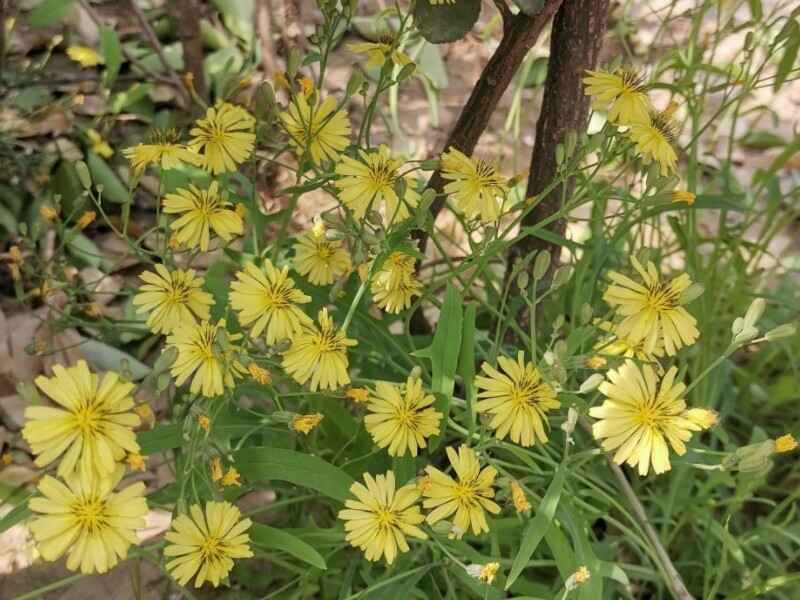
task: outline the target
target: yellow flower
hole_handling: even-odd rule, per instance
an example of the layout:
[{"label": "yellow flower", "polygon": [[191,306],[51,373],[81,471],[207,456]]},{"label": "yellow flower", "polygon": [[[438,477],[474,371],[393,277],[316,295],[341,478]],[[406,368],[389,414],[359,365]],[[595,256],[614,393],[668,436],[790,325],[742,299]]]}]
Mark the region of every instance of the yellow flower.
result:
[{"label": "yellow flower", "polygon": [[397,65],[402,67],[412,62],[409,56],[400,50],[393,50],[393,40],[388,39],[377,42],[360,42],[347,44],[347,49],[352,52],[358,54],[366,54],[367,58],[366,68],[382,68],[386,62],[388,60]]},{"label": "yellow flower", "polygon": [[78,63],[84,68],[90,68],[104,63],[103,57],[96,51],[93,48],[85,46],[69,46],[66,51],[69,58]]},{"label": "yellow flower", "polygon": [[150,428],[154,425],[155,421],[155,415],[150,405],[145,403],[137,406],[133,409],[136,414],[140,417],[141,424]]},{"label": "yellow flower", "polygon": [[314,163],[319,166],[324,160],[337,161],[341,152],[348,146],[351,131],[346,114],[342,111],[336,111],[336,98],[328,97],[320,104],[318,97],[312,107],[309,103],[306,94],[300,94],[294,97],[287,110],[282,113],[280,117],[288,134],[290,143],[300,155],[309,152]]},{"label": "yellow flower", "polygon": [[91,151],[100,156],[107,158],[113,156],[114,152],[111,148],[98,132],[94,129],[90,128],[85,132],[89,141]]},{"label": "yellow flower", "polygon": [[506,204],[507,186],[495,167],[479,159],[471,159],[455,148],[451,146],[441,157],[442,178],[449,181],[444,188],[444,192],[451,196],[457,209],[464,213],[469,219],[480,218],[485,224],[497,221],[507,208]]},{"label": "yellow flower", "polygon": [[167,347],[175,347],[178,355],[170,370],[178,387],[194,375],[190,387],[191,393],[200,393],[208,398],[222,394],[225,388],[234,388],[234,380],[248,371],[235,358],[236,348],[230,344],[241,338],[241,334],[236,335],[228,334],[225,330],[225,321],[220,321],[217,325],[204,321],[197,323],[180,325],[166,340]]},{"label": "yellow flower", "polygon": [[137,453],[129,453],[126,459],[127,464],[132,471],[144,471],[146,467],[146,459],[141,454]]},{"label": "yellow flower", "polygon": [[222,479],[223,475],[222,470],[221,457],[213,457],[210,462],[210,468],[211,478],[213,482],[217,482]]},{"label": "yellow flower", "polygon": [[500,568],[500,564],[496,562],[491,562],[484,564],[472,564],[467,566],[466,570],[469,575],[482,581],[489,585],[493,583]]},{"label": "yellow flower", "polygon": [[641,77],[634,71],[623,69],[619,69],[613,73],[602,71],[586,71],[588,76],[582,80],[586,87],[586,94],[592,96],[592,109],[597,110],[608,109],[608,121],[626,126],[636,123],[648,123],[650,119],[651,104]]},{"label": "yellow flower", "polygon": [[613,459],[616,464],[626,463],[632,467],[638,466],[638,473],[643,476],[647,475],[651,466],[657,475],[671,469],[668,443],[678,455],[683,455],[686,450],[684,443],[691,438],[691,432],[706,428],[701,420],[691,417],[683,397],[686,386],[681,382],[676,383],[677,368],[672,366],[660,381],[652,367],[646,364],[641,368],[629,358],[619,369],[607,372],[608,380],[601,384],[599,389],[607,398],[601,406],[590,408],[589,415],[599,420],[593,426],[594,437],[602,442],[603,451],[610,452],[616,450]]},{"label": "yellow flower", "polygon": [[309,381],[311,391],[322,389],[334,390],[349,383],[347,348],[357,345],[357,341],[346,337],[345,332],[336,329],[332,319],[328,315],[327,308],[323,308],[319,313],[319,327],[312,324],[303,327],[302,331],[293,338],[291,347],[283,354],[282,366],[286,372],[302,385]]},{"label": "yellow flower", "polygon": [[386,382],[377,382],[375,390],[366,408],[370,412],[364,418],[365,427],[380,448],[388,448],[389,456],[404,456],[408,450],[412,456],[417,456],[419,449],[427,447],[426,438],[439,434],[442,414],[431,407],[436,398],[423,390],[421,381],[418,377],[409,376],[404,387]]},{"label": "yellow flower", "polygon": [[357,403],[364,403],[368,401],[370,393],[368,389],[364,388],[350,388],[345,391],[345,396],[349,399]]},{"label": "yellow flower", "polygon": [[311,325],[312,321],[297,305],[309,303],[311,298],[295,287],[293,278],[288,277],[288,266],[279,271],[269,259],[264,259],[261,269],[251,262],[245,264],[244,270],[236,273],[236,281],[231,283],[230,307],[237,312],[240,323],[245,327],[251,326],[250,333],[251,338],[257,338],[266,330],[266,343],[270,346],[283,339],[291,339],[302,330],[303,326]]},{"label": "yellow flower", "polygon": [[517,481],[511,481],[510,485],[512,501],[517,513],[522,513],[531,510],[531,506],[522,488]]},{"label": "yellow flower", "polygon": [[208,251],[211,229],[226,242],[243,233],[243,221],[236,212],[227,208],[232,205],[219,194],[219,182],[213,181],[207,190],[202,190],[191,184],[188,189],[179,188],[176,193],[166,194],[163,203],[163,211],[168,214],[185,214],[171,224],[171,229],[175,231],[177,242],[192,247],[199,247],[202,252]]},{"label": "yellow flower", "polygon": [[203,429],[204,431],[209,432],[211,423],[210,418],[205,415],[198,415],[197,420],[199,427]]},{"label": "yellow flower", "polygon": [[325,230],[321,223],[299,236],[293,248],[295,253],[293,261],[293,265],[296,271],[307,278],[313,285],[328,285],[345,276],[352,268],[350,254],[340,240],[328,240],[325,235]]},{"label": "yellow flower", "polygon": [[584,363],[584,366],[589,369],[595,370],[603,368],[607,363],[607,361],[604,357],[595,355],[586,359]]},{"label": "yellow flower", "polygon": [[676,203],[685,203],[690,206],[693,205],[696,199],[696,195],[690,192],[686,191],[678,190],[674,190],[671,194],[672,201]]},{"label": "yellow flower", "polygon": [[216,588],[222,579],[228,575],[234,564],[233,559],[253,557],[249,546],[250,538],[246,532],[252,524],[250,519],[241,519],[241,513],[237,507],[227,502],[206,502],[205,513],[199,504],[190,506],[190,515],[180,514],[173,520],[171,530],[164,536],[169,543],[164,549],[164,556],[174,558],[167,563],[166,568],[181,586],[185,586],[196,573],[195,587],[199,588],[207,580]]},{"label": "yellow flower", "polygon": [[357,499],[346,499],[345,508],[338,513],[338,518],[345,522],[346,540],[353,546],[362,550],[368,561],[379,561],[383,555],[388,564],[392,564],[398,553],[404,553],[410,550],[406,537],[412,537],[425,540],[428,536],[417,526],[425,520],[417,503],[420,494],[415,484],[409,484],[397,489],[393,471],[389,471],[382,475],[373,476],[368,473],[362,475],[366,486],[356,481],[350,488],[350,492]]},{"label": "yellow flower", "polygon": [[265,369],[261,367],[257,364],[252,361],[247,367],[250,374],[253,379],[258,383],[262,385],[267,385],[271,383],[272,379],[270,373]]},{"label": "yellow flower", "polygon": [[709,429],[718,423],[718,417],[717,413],[711,410],[698,408],[694,408],[686,411],[684,416],[702,429]]},{"label": "yellow flower", "polygon": [[63,455],[57,472],[63,479],[78,469],[84,479],[110,476],[116,470],[116,463],[124,459],[127,453],[140,451],[133,429],[140,424],[140,419],[132,410],[134,403],[131,394],[135,386],[131,383],[121,381],[118,373],[108,372],[100,379],[98,375],[91,373],[86,362],[81,360],[74,366],[66,368],[60,365],[53,366],[53,377],[38,376],[35,381],[37,387],[61,407],[29,406],[25,411],[26,424],[21,433],[37,457],[35,463],[39,467],[44,467]]},{"label": "yellow flower", "polygon": [[[648,362],[657,363],[657,357],[664,357],[664,352],[663,341],[659,338],[655,346],[652,351],[648,352],[645,347],[646,340],[639,340],[634,342],[627,338],[619,336],[614,327],[613,323],[606,321],[599,321],[595,323],[599,329],[609,333],[607,337],[598,341],[593,348],[605,355],[629,358],[635,358],[643,362]],[[603,357],[594,357],[599,358],[605,361]]]},{"label": "yellow flower", "polygon": [[682,305],[681,294],[693,284],[688,274],[682,274],[665,283],[661,283],[658,271],[652,262],[648,262],[646,271],[635,257],[631,255],[631,263],[645,284],[640,284],[621,274],[613,271],[608,275],[612,282],[602,298],[623,318],[614,330],[616,336],[634,345],[644,342],[643,353],[654,354],[662,342],[667,355],[672,356],[684,345],[692,345],[699,336],[695,320]]},{"label": "yellow flower", "polygon": [[382,144],[375,152],[359,151],[360,161],[343,155],[336,169],[336,173],[342,177],[335,182],[336,187],[340,190],[339,199],[346,206],[352,210],[356,219],[363,219],[368,209],[382,211],[387,222],[392,223],[406,219],[409,215],[409,207],[417,207],[421,196],[414,190],[414,179],[405,176],[405,194],[401,199],[396,192],[395,187],[399,177],[399,169],[404,164],[402,159],[393,157],[388,147]]},{"label": "yellow flower", "polygon": [[481,470],[475,451],[462,444],[457,452],[449,446],[446,451],[457,477],[457,481],[433,466],[428,466],[425,470],[431,479],[431,485],[422,493],[426,498],[423,502],[423,508],[434,508],[426,517],[428,524],[433,524],[455,513],[454,524],[456,531],[465,532],[471,527],[475,535],[489,531],[484,511],[496,514],[500,512],[500,508],[492,499],[494,495],[493,483],[497,473],[494,467],[488,466]]},{"label": "yellow flower", "polygon": [[791,434],[786,434],[779,437],[775,440],[775,451],[778,453],[785,453],[790,452],[794,450],[798,447],[798,443],[795,439]]},{"label": "yellow flower", "polygon": [[631,124],[627,135],[635,145],[636,152],[640,155],[645,165],[649,164],[654,161],[659,163],[661,176],[665,176],[675,171],[677,162],[677,155],[672,145],[675,140],[675,134],[669,115],[664,112],[658,113],[652,112],[649,121]]},{"label": "yellow flower", "polygon": [[10,451],[4,451],[0,457],[0,462],[5,466],[12,464],[13,460],[13,456]]},{"label": "yellow flower", "polygon": [[196,323],[196,319],[209,320],[209,307],[214,304],[213,296],[201,289],[204,282],[202,278],[195,276],[195,271],[178,269],[171,272],[162,264],[155,264],[155,272],[145,271],[140,276],[144,283],[132,300],[133,305],[137,307],[137,312],[141,314],[149,313],[147,325],[154,334],[171,333],[181,324],[191,325]]},{"label": "yellow flower", "polygon": [[54,561],[67,553],[66,567],[70,570],[80,570],[83,574],[105,573],[126,557],[129,547],[139,543],[135,530],[145,526],[145,519],[148,509],[144,495],[146,486],[140,481],[115,493],[113,489],[121,479],[123,470],[120,466],[111,476],[87,480],[74,473],[62,482],[49,475],[44,476],[37,487],[43,496],[31,498],[28,505],[32,512],[42,514],[31,520],[28,526],[36,541],[37,550],[46,561]]},{"label": "yellow flower", "polygon": [[51,222],[57,220],[59,216],[57,211],[53,208],[49,206],[45,205],[39,209],[39,213],[41,217]]},{"label": "yellow flower", "polygon": [[193,138],[186,144],[191,151],[202,154],[202,167],[214,174],[235,171],[238,165],[246,161],[252,154],[255,142],[255,120],[244,108],[220,101],[214,106],[208,108],[205,117],[198,120],[189,133]]},{"label": "yellow flower", "polygon": [[237,486],[241,486],[240,475],[238,471],[231,465],[226,472],[219,483],[224,487]]},{"label": "yellow flower", "polygon": [[290,428],[297,433],[309,434],[313,429],[319,425],[323,418],[323,414],[318,413],[313,414],[299,415],[295,415],[290,422]]},{"label": "yellow flower", "polygon": [[162,169],[166,170],[179,168],[183,164],[199,166],[202,162],[202,157],[189,149],[184,145],[178,143],[178,135],[175,130],[156,131],[151,134],[150,143],[137,145],[123,150],[123,154],[130,162],[135,175],[140,175],[150,164],[156,164]]},{"label": "yellow flower", "polygon": [[486,376],[476,376],[475,383],[477,388],[483,390],[478,395],[479,401],[476,406],[477,412],[486,412],[494,416],[488,426],[495,430],[496,437],[501,440],[508,436],[512,441],[528,448],[537,442],[544,443],[548,440],[545,429],[547,412],[560,406],[553,388],[543,381],[539,372],[533,363],[524,361],[524,352],[519,350],[516,361],[501,355],[498,360],[502,373],[484,361],[482,369]]},{"label": "yellow flower", "polygon": [[82,230],[89,226],[95,219],[96,215],[95,211],[84,211],[76,223],[77,229]]},{"label": "yellow flower", "polygon": [[413,297],[422,295],[423,285],[415,276],[415,258],[402,252],[394,252],[385,259],[380,268],[374,275],[371,286],[373,298],[378,307],[383,309],[387,312],[397,314],[410,307]]},{"label": "yellow flower", "polygon": [[565,587],[568,591],[572,591],[589,580],[591,574],[586,566],[580,566],[565,582]]}]

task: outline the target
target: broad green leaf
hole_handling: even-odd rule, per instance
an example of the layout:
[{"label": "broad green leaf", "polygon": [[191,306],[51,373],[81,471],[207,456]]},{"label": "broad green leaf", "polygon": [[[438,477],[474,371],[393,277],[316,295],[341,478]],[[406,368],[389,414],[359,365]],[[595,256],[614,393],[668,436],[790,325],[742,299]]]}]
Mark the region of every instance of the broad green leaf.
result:
[{"label": "broad green leaf", "polygon": [[114,172],[108,165],[105,160],[93,152],[88,152],[86,161],[94,184],[103,186],[102,199],[121,204],[129,203],[130,197],[129,191]]},{"label": "broad green leaf", "polygon": [[116,32],[111,27],[103,26],[99,29],[101,50],[105,61],[104,84],[108,89],[112,87],[118,75],[122,62],[122,49]]},{"label": "broad green leaf", "polygon": [[316,490],[329,497],[342,502],[349,497],[349,488],[355,482],[349,475],[339,468],[315,456],[305,453],[269,447],[249,447],[234,453],[234,463],[244,478],[251,482],[260,481],[277,480]]},{"label": "broad green leaf", "polygon": [[452,42],[462,38],[470,31],[479,18],[481,9],[481,0],[459,0],[454,4],[443,3],[432,6],[429,0],[419,0],[414,7],[414,21],[422,36],[431,43],[441,43]]},{"label": "broad green leaf", "polygon": [[140,447],[140,453],[145,456],[166,450],[180,447],[183,443],[180,426],[176,424],[160,424],[148,431],[142,431],[137,434],[137,442]]},{"label": "broad green leaf", "polygon": [[276,550],[285,552],[315,567],[323,570],[327,568],[324,558],[309,544],[283,530],[256,523],[251,526],[248,532],[254,545],[269,550]]},{"label": "broad green leaf", "polygon": [[29,13],[27,21],[29,26],[34,27],[46,27],[54,24],[66,16],[72,7],[74,0],[43,0]]},{"label": "broad green leaf", "polygon": [[562,464],[557,470],[537,511],[536,515],[528,524],[523,534],[521,543],[512,565],[505,587],[506,591],[520,575],[550,527],[558,505],[566,478],[566,469]]},{"label": "broad green leaf", "polygon": [[214,298],[215,303],[211,310],[211,318],[215,321],[222,318],[228,304],[229,282],[230,278],[226,261],[221,260],[211,265],[206,272],[204,280],[206,289],[211,293]]},{"label": "broad green leaf", "polygon": [[82,233],[78,233],[71,236],[67,242],[67,248],[70,254],[79,260],[87,264],[101,269],[102,270],[106,269],[110,266],[108,261],[102,255],[101,251],[94,242]]},{"label": "broad green leaf", "polygon": [[105,343],[92,339],[86,339],[81,346],[81,350],[89,363],[98,370],[105,371],[121,371],[124,365],[130,372],[133,379],[137,381],[143,378],[150,373],[151,368],[134,357]]}]

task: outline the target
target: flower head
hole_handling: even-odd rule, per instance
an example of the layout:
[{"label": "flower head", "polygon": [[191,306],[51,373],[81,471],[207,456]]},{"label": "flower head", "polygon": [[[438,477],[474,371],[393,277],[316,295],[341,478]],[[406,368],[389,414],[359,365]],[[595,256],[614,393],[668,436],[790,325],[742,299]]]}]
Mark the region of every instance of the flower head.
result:
[{"label": "flower head", "polygon": [[523,489],[518,482],[512,480],[510,484],[511,496],[516,512],[521,513],[531,510],[531,505],[528,500]]},{"label": "flower head", "polygon": [[351,132],[346,113],[336,109],[336,99],[330,96],[320,103],[317,96],[312,106],[309,102],[309,95],[301,93],[295,96],[287,109],[280,116],[289,137],[289,141],[299,154],[309,153],[314,163],[320,165],[324,160],[336,161],[341,153],[348,145]]},{"label": "flower head", "polygon": [[471,219],[479,218],[485,223],[490,223],[498,220],[508,207],[505,206],[508,189],[506,183],[495,167],[479,159],[471,159],[455,148],[451,146],[441,157],[441,165],[442,177],[450,182],[444,186],[444,192],[452,197],[455,206]]},{"label": "flower head", "polygon": [[410,307],[414,296],[421,296],[423,289],[423,284],[416,278],[415,269],[415,258],[402,252],[394,252],[385,259],[380,268],[373,277],[371,289],[375,303],[387,312],[396,314]]},{"label": "flower head", "polygon": [[775,440],[775,451],[778,453],[785,453],[790,452],[798,448],[798,443],[795,439],[791,434],[786,434],[779,437]]},{"label": "flower head", "polygon": [[578,568],[565,582],[565,588],[570,591],[575,589],[586,582],[590,579],[591,573],[585,565]]},{"label": "flower head", "polygon": [[324,418],[322,414],[318,413],[312,413],[314,414],[299,415],[295,415],[290,422],[290,429],[298,433],[309,434]]},{"label": "flower head", "polygon": [[519,351],[516,361],[504,356],[497,358],[502,373],[487,363],[483,363],[482,370],[485,375],[475,377],[475,386],[482,390],[478,395],[479,401],[476,406],[477,412],[486,412],[494,416],[489,424],[499,440],[509,436],[512,441],[526,447],[534,445],[537,441],[543,443],[547,441],[546,424],[546,413],[551,410],[560,406],[553,388],[543,381],[539,372],[533,363],[524,361],[524,353]]},{"label": "flower head", "polygon": [[628,359],[619,369],[607,371],[608,380],[600,385],[599,389],[607,398],[601,406],[590,408],[589,415],[599,420],[592,427],[594,437],[602,442],[603,449],[607,452],[616,451],[612,460],[618,464],[626,463],[632,467],[638,466],[639,475],[647,475],[651,466],[657,475],[671,469],[668,445],[679,455],[683,455],[686,450],[684,443],[691,438],[691,432],[703,430],[707,424],[688,411],[683,396],[686,386],[681,382],[676,383],[677,367],[671,367],[660,381],[652,366],[645,364],[641,368],[632,360]]},{"label": "flower head", "polygon": [[670,117],[666,112],[657,113],[652,112],[648,121],[630,124],[628,135],[635,146],[636,152],[641,156],[644,164],[649,164],[654,161],[659,163],[661,176],[667,175],[675,171],[677,160],[677,155],[673,146],[675,139],[675,134]]},{"label": "flower head", "polygon": [[408,55],[398,49],[393,50],[394,42],[389,36],[377,42],[360,42],[347,44],[347,49],[352,52],[358,54],[366,54],[367,58],[366,68],[382,68],[387,61],[391,62],[402,67],[413,62]]},{"label": "flower head", "polygon": [[349,383],[347,348],[357,345],[357,341],[346,337],[344,332],[335,328],[333,321],[328,314],[326,307],[319,312],[319,326],[312,324],[303,326],[302,331],[293,337],[291,347],[284,353],[282,365],[285,371],[303,386],[309,379],[311,392],[321,389],[334,390]]},{"label": "flower head", "polygon": [[234,380],[247,372],[245,368],[236,358],[237,349],[233,344],[241,338],[241,334],[234,335],[226,333],[224,320],[215,325],[207,321],[197,323],[180,325],[166,340],[167,347],[174,347],[178,353],[177,358],[171,366],[171,372],[175,380],[176,385],[180,386],[193,376],[190,388],[191,393],[200,393],[208,398],[222,394],[225,388],[234,388]]},{"label": "flower head", "polygon": [[271,384],[272,378],[268,370],[265,369],[254,362],[250,362],[247,367],[248,371],[253,379],[253,380],[262,385],[266,385]]},{"label": "flower head", "polygon": [[190,131],[192,138],[187,145],[191,151],[202,154],[202,167],[214,174],[218,174],[233,171],[250,157],[255,143],[255,120],[245,109],[226,102],[219,101],[215,106],[208,108],[205,117],[199,119]]},{"label": "flower head", "polygon": [[169,226],[176,233],[178,243],[200,248],[203,252],[207,251],[209,246],[211,230],[226,242],[243,233],[243,221],[235,211],[228,208],[232,204],[219,195],[219,182],[213,181],[208,189],[202,190],[191,184],[188,189],[179,188],[176,193],[166,194],[163,203],[163,211],[168,214],[184,214]]},{"label": "flower head", "polygon": [[311,298],[295,287],[293,279],[288,276],[288,266],[279,271],[269,259],[265,259],[261,268],[250,262],[245,264],[244,270],[236,273],[236,281],[231,282],[230,305],[237,313],[241,324],[246,327],[251,327],[250,336],[256,338],[266,331],[266,343],[271,346],[281,339],[291,339],[302,330],[303,326],[312,324],[312,320],[300,309],[299,305],[309,303]]},{"label": "flower head", "polygon": [[242,484],[240,480],[241,475],[234,466],[229,466],[227,470],[220,480],[220,484],[224,487],[236,486],[240,487]]},{"label": "flower head", "polygon": [[658,271],[652,262],[648,262],[646,271],[637,259],[632,256],[631,263],[643,281],[643,285],[619,273],[611,271],[608,275],[612,282],[602,298],[622,317],[622,321],[615,327],[614,332],[618,339],[624,339],[630,344],[636,345],[643,341],[642,351],[648,354],[655,354],[661,342],[668,355],[673,356],[682,346],[694,344],[699,335],[695,320],[682,305],[682,293],[689,288],[692,282],[688,274],[682,274],[667,282],[661,282]]},{"label": "flower head", "polygon": [[113,150],[103,138],[99,132],[92,128],[86,129],[86,135],[89,142],[91,151],[100,156],[106,158],[113,156],[114,152]]},{"label": "flower head", "polygon": [[97,215],[95,211],[84,211],[76,222],[76,229],[82,230],[89,226],[95,220]]},{"label": "flower head", "polygon": [[64,554],[68,555],[66,565],[69,570],[80,570],[83,574],[104,573],[126,558],[129,547],[139,543],[135,530],[145,526],[145,516],[148,510],[144,495],[146,486],[140,481],[115,493],[114,489],[121,479],[124,469],[120,466],[109,476],[88,480],[73,472],[63,482],[49,475],[43,476],[37,488],[43,496],[31,498],[28,505],[31,511],[40,514],[29,523],[29,527],[36,541],[37,550],[46,561],[55,561]]},{"label": "flower head", "polygon": [[129,453],[126,458],[126,461],[129,467],[133,471],[138,471],[143,472],[146,468],[146,458],[138,453]]},{"label": "flower head", "polygon": [[324,226],[320,223],[299,236],[293,247],[295,253],[293,261],[293,265],[296,271],[307,278],[313,285],[328,285],[346,275],[352,268],[350,255],[341,240],[330,240],[326,238]]},{"label": "flower head", "polygon": [[428,466],[425,470],[432,480],[424,493],[423,508],[434,508],[426,517],[428,523],[433,524],[454,514],[454,525],[457,531],[465,532],[471,527],[475,535],[489,531],[484,510],[494,514],[499,513],[501,509],[492,499],[494,495],[493,483],[497,473],[494,467],[488,466],[481,470],[475,451],[462,444],[457,452],[449,446],[446,451],[457,478],[457,481],[433,466]]},{"label": "flower head", "polygon": [[216,502],[210,501],[205,504],[205,512],[198,503],[190,507],[189,514],[180,514],[173,520],[171,530],[164,536],[169,543],[164,549],[164,556],[173,558],[166,565],[167,569],[180,585],[185,586],[196,574],[195,587],[200,587],[207,580],[216,588],[222,579],[227,576],[234,564],[233,559],[253,557],[249,536],[246,532],[252,524],[250,519],[241,519],[241,513],[237,507],[227,502]]},{"label": "flower head", "polygon": [[586,86],[586,94],[592,96],[592,107],[596,110],[608,109],[608,121],[626,126],[636,123],[648,123],[651,106],[647,91],[640,75],[634,71],[623,69],[619,69],[613,73],[600,70],[586,72],[588,76],[584,78],[583,82]]},{"label": "flower head", "polygon": [[149,313],[147,325],[153,333],[170,333],[182,324],[193,324],[198,319],[205,320],[209,319],[209,308],[214,302],[213,297],[202,289],[203,279],[195,276],[195,271],[178,269],[170,272],[163,264],[155,264],[155,273],[147,271],[139,275],[144,282],[132,301],[138,313]]},{"label": "flower head", "polygon": [[97,66],[104,63],[104,59],[97,51],[90,47],[77,45],[79,46],[69,46],[66,51],[69,58],[78,63],[84,68],[89,68]]},{"label": "flower head", "polygon": [[421,379],[410,375],[404,387],[386,382],[378,382],[366,408],[370,412],[364,418],[365,427],[379,447],[388,448],[389,456],[404,456],[408,450],[412,456],[417,456],[419,448],[427,447],[426,438],[439,434],[442,414],[431,407],[436,398],[423,390]]},{"label": "flower head", "polygon": [[493,583],[500,568],[500,564],[496,562],[490,562],[485,564],[471,564],[466,567],[467,573],[471,576],[484,582],[489,586]]},{"label": "flower head", "polygon": [[671,198],[674,203],[684,203],[690,206],[693,205],[696,199],[696,195],[692,192],[681,190],[674,190],[671,194]]},{"label": "flower head", "polygon": [[[645,340],[639,340],[635,342],[626,337],[621,337],[615,329],[614,324],[608,321],[596,321],[597,327],[603,331],[608,332],[609,335],[598,341],[594,349],[604,355],[613,356],[618,356],[628,358],[635,358],[643,362],[657,363],[657,358],[664,356],[663,340],[658,339],[655,347],[652,351],[648,352],[645,347]],[[599,359],[606,360],[602,357],[594,357]]]},{"label": "flower head", "polygon": [[123,149],[123,154],[130,162],[135,175],[140,175],[151,164],[157,165],[163,170],[175,169],[184,164],[188,164],[198,166],[202,161],[202,157],[188,149],[185,145],[178,143],[178,133],[174,130],[157,130],[151,134],[149,143],[141,144]]},{"label": "flower head", "polygon": [[417,526],[425,520],[417,503],[419,495],[416,485],[412,483],[396,489],[395,476],[391,470],[382,475],[373,476],[366,472],[363,476],[366,485],[358,482],[352,484],[350,491],[355,498],[346,500],[344,509],[338,513],[338,518],[345,522],[346,540],[353,546],[362,550],[368,561],[379,561],[383,556],[388,564],[392,564],[398,553],[408,552],[410,548],[405,537],[427,539],[427,535]]},{"label": "flower head", "polygon": [[397,193],[396,185],[400,177],[399,170],[405,162],[401,159],[393,156],[387,146],[382,145],[374,152],[359,151],[360,161],[344,155],[336,168],[336,173],[342,177],[334,183],[339,190],[339,200],[352,211],[357,219],[362,219],[370,208],[377,211],[383,211],[386,222],[393,223],[406,219],[410,215],[408,208],[417,206],[421,196],[415,191],[413,181],[409,176],[404,179],[404,194],[401,198]]},{"label": "flower head", "polygon": [[72,367],[53,366],[53,377],[38,376],[35,381],[37,387],[61,407],[29,406],[25,411],[26,423],[21,433],[37,456],[35,465],[44,467],[63,455],[57,471],[61,477],[67,477],[77,469],[86,481],[96,477],[108,477],[116,470],[116,463],[124,459],[127,453],[140,451],[133,429],[140,424],[140,419],[132,410],[134,402],[131,394],[134,388],[132,383],[121,381],[118,373],[108,372],[101,378],[90,371],[86,362],[82,360]]},{"label": "flower head", "polygon": [[370,392],[367,388],[348,388],[345,392],[345,397],[359,404],[367,402],[369,400]]}]

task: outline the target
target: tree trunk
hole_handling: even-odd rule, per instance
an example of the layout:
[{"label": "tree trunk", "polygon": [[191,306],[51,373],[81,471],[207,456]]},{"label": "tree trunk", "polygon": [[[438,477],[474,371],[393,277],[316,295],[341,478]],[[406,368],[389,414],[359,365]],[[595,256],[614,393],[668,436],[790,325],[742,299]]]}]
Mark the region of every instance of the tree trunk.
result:
[{"label": "tree trunk", "polygon": [[175,0],[172,7],[173,15],[177,23],[177,33],[183,49],[184,73],[191,73],[194,89],[201,98],[207,98],[206,84],[204,80],[203,63],[204,58],[200,25],[200,19],[203,12],[199,0]]}]

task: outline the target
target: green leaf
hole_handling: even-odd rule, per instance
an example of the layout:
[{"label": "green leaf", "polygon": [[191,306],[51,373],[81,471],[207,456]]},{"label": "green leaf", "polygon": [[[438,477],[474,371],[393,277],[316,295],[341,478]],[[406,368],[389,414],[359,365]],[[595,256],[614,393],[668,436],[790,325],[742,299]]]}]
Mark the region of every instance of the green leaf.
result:
[{"label": "green leaf", "polygon": [[103,186],[102,198],[116,203],[123,204],[128,203],[130,199],[129,191],[114,172],[108,165],[104,159],[92,152],[87,152],[87,165],[91,173],[94,184]]},{"label": "green leaf", "polygon": [[86,339],[81,346],[81,350],[90,364],[98,370],[107,371],[120,371],[125,363],[127,368],[130,372],[133,379],[138,381],[150,373],[151,368],[134,357],[105,343],[92,339]]},{"label": "green leaf", "polygon": [[29,494],[23,501],[18,504],[9,512],[0,519],[0,534],[1,534],[15,525],[29,518],[32,514],[28,507],[28,499],[34,494]]},{"label": "green leaf", "polygon": [[800,49],[800,26],[796,19],[791,19],[786,24],[779,34],[777,39],[788,38],[783,54],[778,67],[773,87],[776,92],[783,84],[786,80],[793,67]]},{"label": "green leaf", "polygon": [[89,265],[105,270],[110,266],[108,262],[102,255],[100,250],[93,241],[80,232],[71,236],[67,243],[67,249],[75,258]]},{"label": "green leaf", "polygon": [[117,114],[138,102],[147,96],[153,88],[153,85],[149,83],[142,83],[136,82],[128,90],[115,94],[110,102],[110,110],[113,114]]},{"label": "green leaf", "polygon": [[176,424],[161,424],[155,426],[152,430],[139,432],[137,435],[137,442],[140,447],[140,453],[145,456],[166,450],[180,447],[183,443],[180,426]]},{"label": "green leaf", "polygon": [[535,517],[530,521],[525,529],[519,549],[514,559],[506,584],[505,589],[508,590],[525,568],[528,562],[550,527],[558,505],[566,478],[566,469],[562,464],[557,470],[548,488]]},{"label": "green leaf", "polygon": [[72,7],[74,0],[43,0],[29,13],[27,21],[29,26],[34,27],[46,27],[54,24],[66,16]]},{"label": "green leaf", "polygon": [[475,335],[476,305],[472,303],[467,305],[463,321],[463,331],[458,372],[463,381],[466,404],[466,410],[469,426],[470,435],[474,432],[476,424],[476,413],[475,409],[476,393],[474,385],[475,371]]},{"label": "green leaf", "polygon": [[764,150],[776,147],[782,147],[786,145],[786,140],[779,135],[769,132],[761,131],[759,132],[750,132],[738,140],[739,144],[744,148],[760,150]]},{"label": "green leaf", "polygon": [[329,497],[342,502],[349,497],[349,488],[355,482],[349,475],[339,468],[319,458],[306,453],[268,447],[249,447],[234,453],[234,463],[242,475],[249,481],[279,480],[315,490]]},{"label": "green leaf", "polygon": [[248,532],[253,544],[264,549],[283,551],[315,567],[323,570],[327,568],[324,558],[309,544],[283,530],[256,523],[252,525]]},{"label": "green leaf", "polygon": [[462,38],[470,31],[479,18],[481,9],[481,0],[460,0],[454,5],[444,3],[436,5],[432,5],[429,0],[419,0],[414,7],[414,21],[422,36],[431,43],[441,43],[452,42]]},{"label": "green leaf", "polygon": [[101,50],[105,61],[104,85],[110,89],[113,85],[119,72],[122,62],[122,49],[116,32],[111,27],[103,26],[99,29]]}]

